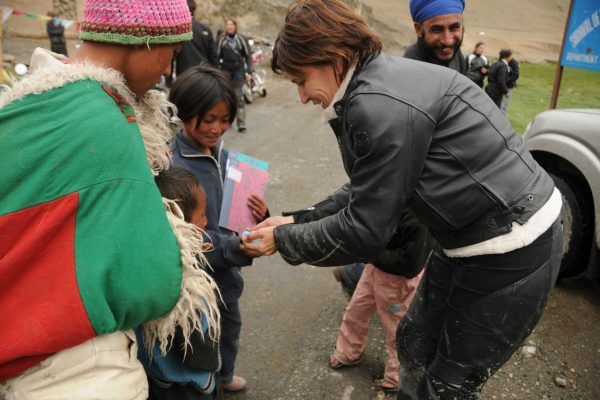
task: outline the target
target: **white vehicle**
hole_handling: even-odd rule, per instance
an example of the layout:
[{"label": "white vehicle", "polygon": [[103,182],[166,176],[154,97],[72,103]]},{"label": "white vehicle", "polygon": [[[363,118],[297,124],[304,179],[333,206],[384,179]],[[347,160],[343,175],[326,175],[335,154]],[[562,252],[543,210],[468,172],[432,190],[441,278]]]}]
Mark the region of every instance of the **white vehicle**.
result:
[{"label": "white vehicle", "polygon": [[550,173],[563,197],[563,216],[564,239],[563,255],[559,279],[574,276],[587,270],[590,277],[596,279],[600,276],[600,109],[565,109],[563,110],[551,110],[538,114],[528,126],[523,138],[529,150],[540,165]]}]

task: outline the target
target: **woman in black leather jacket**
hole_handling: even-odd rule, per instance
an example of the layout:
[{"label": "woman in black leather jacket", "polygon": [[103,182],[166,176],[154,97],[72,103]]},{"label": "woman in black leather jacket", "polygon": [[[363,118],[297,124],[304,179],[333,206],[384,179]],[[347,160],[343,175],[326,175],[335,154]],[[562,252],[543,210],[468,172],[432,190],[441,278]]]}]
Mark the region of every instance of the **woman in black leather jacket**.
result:
[{"label": "woman in black leather jacket", "polygon": [[297,86],[301,102],[320,104],[338,140],[349,181],[350,195],[331,200],[339,206],[337,212],[319,216],[319,209],[308,210],[300,223],[293,216],[273,217],[258,225],[243,243],[248,250],[264,256],[278,251],[288,263],[331,266],[378,258],[395,232],[402,209],[409,208],[430,231],[441,247],[430,256],[420,287],[406,317],[401,322],[396,336],[401,365],[398,399],[476,399],[486,382],[511,356],[537,324],[557,276],[563,239],[559,220],[562,198],[548,174],[537,164],[494,103],[474,82],[450,69],[406,59],[389,58],[381,54],[381,42],[360,16],[339,0],[305,0],[292,3],[273,50],[273,70],[283,72]]}]

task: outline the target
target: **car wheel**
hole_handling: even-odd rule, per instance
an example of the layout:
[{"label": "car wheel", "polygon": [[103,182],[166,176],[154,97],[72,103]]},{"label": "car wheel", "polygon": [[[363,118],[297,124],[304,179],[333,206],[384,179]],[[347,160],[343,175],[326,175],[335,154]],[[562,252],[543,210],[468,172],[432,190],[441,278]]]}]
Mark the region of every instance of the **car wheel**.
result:
[{"label": "car wheel", "polygon": [[563,206],[561,214],[563,229],[563,253],[559,275],[559,279],[571,277],[576,275],[584,271],[587,265],[591,243],[593,239],[593,215],[589,198],[576,178],[566,175],[551,173],[550,175],[553,179],[557,188],[562,193]]}]

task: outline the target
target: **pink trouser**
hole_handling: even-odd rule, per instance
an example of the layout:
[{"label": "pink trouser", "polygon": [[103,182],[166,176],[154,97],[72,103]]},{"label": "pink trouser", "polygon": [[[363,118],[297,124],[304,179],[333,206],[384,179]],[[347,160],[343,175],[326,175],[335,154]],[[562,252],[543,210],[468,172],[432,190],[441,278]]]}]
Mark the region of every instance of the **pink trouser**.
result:
[{"label": "pink trouser", "polygon": [[388,354],[388,360],[385,367],[384,382],[396,386],[398,385],[398,373],[400,364],[397,355],[395,340],[397,327],[400,320],[405,314],[413,298],[423,272],[413,278],[408,278],[383,272],[371,264],[366,264],[354,293],[346,309],[336,344],[334,355],[338,361],[344,364],[353,364],[359,362],[366,347],[368,330],[371,320],[376,310],[380,317],[386,337],[386,346]]}]

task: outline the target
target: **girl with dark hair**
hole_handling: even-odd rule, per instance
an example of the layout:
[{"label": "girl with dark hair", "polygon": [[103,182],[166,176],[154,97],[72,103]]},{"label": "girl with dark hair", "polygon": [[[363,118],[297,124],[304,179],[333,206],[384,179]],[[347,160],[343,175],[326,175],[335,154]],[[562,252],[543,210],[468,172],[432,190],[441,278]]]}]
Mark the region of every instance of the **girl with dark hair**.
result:
[{"label": "girl with dark hair", "polygon": [[273,68],[295,83],[302,103],[320,104],[337,138],[350,183],[321,204],[290,216],[273,217],[256,226],[251,234],[244,237],[244,246],[251,254],[268,255],[278,251],[289,264],[306,263],[319,266],[335,266],[361,261],[378,261],[400,224],[403,210],[410,208],[438,242],[441,248],[433,251],[411,306],[399,325],[396,338],[400,362],[398,399],[477,399],[484,384],[515,352],[535,327],[548,300],[559,270],[562,246],[561,197],[550,176],[538,165],[504,116],[486,94],[469,79],[448,68],[404,58],[391,58],[381,54],[381,43],[362,18],[340,0],[296,0],[291,5],[273,50]]},{"label": "girl with dark hair", "polygon": [[[187,70],[177,78],[171,89],[169,100],[177,106],[179,118],[183,121],[183,128],[177,135],[172,145],[173,163],[192,171],[204,188],[206,195],[206,212],[207,224],[205,230],[214,249],[204,253],[212,269],[211,273],[220,290],[222,299],[219,303],[221,322],[220,352],[222,364],[220,374],[224,389],[228,391],[239,391],[245,388],[246,382],[243,378],[234,375],[234,367],[239,348],[239,337],[241,329],[241,317],[238,302],[243,290],[243,282],[240,267],[252,265],[252,257],[245,254],[241,247],[241,241],[238,235],[218,225],[222,202],[224,177],[229,152],[223,148],[222,136],[230,127],[236,116],[237,107],[236,94],[229,79],[222,71],[206,66],[196,66]],[[263,199],[252,194],[247,202],[257,222],[262,221],[268,214],[268,209]]]}]

